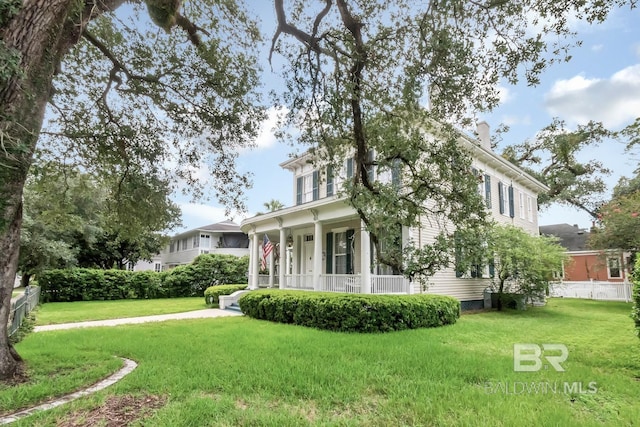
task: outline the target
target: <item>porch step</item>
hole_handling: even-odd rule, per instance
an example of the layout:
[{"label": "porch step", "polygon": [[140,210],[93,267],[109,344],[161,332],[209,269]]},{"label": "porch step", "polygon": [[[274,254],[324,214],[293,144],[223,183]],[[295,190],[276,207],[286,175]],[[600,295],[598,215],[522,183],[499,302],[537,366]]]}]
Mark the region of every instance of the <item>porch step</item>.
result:
[{"label": "porch step", "polygon": [[240,306],[236,303],[232,303],[232,304],[224,308],[227,310],[229,310],[236,311],[242,313]]}]

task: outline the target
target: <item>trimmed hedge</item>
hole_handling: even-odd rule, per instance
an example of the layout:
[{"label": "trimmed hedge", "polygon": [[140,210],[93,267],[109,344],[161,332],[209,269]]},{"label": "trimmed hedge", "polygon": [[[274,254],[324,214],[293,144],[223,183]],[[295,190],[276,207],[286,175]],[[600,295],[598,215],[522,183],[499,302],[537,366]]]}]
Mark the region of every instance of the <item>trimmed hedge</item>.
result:
[{"label": "trimmed hedge", "polygon": [[335,331],[350,332],[385,332],[399,330],[441,326],[455,323],[460,315],[460,302],[452,297],[428,294],[412,295],[373,295],[270,290],[248,292],[239,299],[239,304],[243,313],[253,318]]},{"label": "trimmed hedge", "polygon": [[635,322],[636,328],[636,333],[640,339],[640,256],[638,256],[635,265],[633,273],[633,303],[632,316]]},{"label": "trimmed hedge", "polygon": [[204,293],[205,301],[206,304],[219,304],[219,297],[222,295],[230,295],[236,291],[243,290],[247,288],[247,284],[235,284],[233,285],[220,285],[212,286],[206,289]]},{"label": "trimmed hedge", "polygon": [[40,273],[37,278],[41,288],[43,302],[85,301],[98,300],[168,298],[201,296],[209,286],[228,283],[247,283],[248,257],[241,258],[231,255],[205,254],[197,257],[193,263],[159,273],[151,271],[134,272],[121,270],[76,269],[51,270]]}]

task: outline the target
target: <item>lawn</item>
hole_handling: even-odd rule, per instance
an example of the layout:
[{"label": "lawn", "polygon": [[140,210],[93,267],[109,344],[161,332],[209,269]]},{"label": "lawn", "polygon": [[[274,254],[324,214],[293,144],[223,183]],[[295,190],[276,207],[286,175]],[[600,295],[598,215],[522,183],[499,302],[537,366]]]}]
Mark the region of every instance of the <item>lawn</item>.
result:
[{"label": "lawn", "polygon": [[[30,372],[36,383],[0,390],[0,408],[8,410],[25,406],[30,401],[58,393],[65,387],[76,387],[81,376],[89,384],[119,365],[113,354],[137,360],[139,367],[117,384],[97,394],[23,420],[14,425],[33,426],[79,423],[96,416],[92,410],[118,398],[157,403],[138,424],[148,426],[259,426],[337,425],[346,426],[408,426],[419,425],[508,426],[635,425],[640,419],[640,341],[634,334],[630,304],[554,299],[545,307],[521,312],[465,314],[456,325],[439,328],[406,331],[383,334],[350,334],[329,332],[238,317],[62,331],[31,334],[17,348],[29,363]],[[566,344],[570,355],[562,365],[564,373],[548,367],[537,372],[514,372],[513,347],[515,343]]]},{"label": "lawn", "polygon": [[191,298],[181,298],[140,300],[90,301],[46,303],[40,307],[37,317],[37,325],[42,325],[122,318],[185,312],[208,308],[203,297],[195,297]]}]

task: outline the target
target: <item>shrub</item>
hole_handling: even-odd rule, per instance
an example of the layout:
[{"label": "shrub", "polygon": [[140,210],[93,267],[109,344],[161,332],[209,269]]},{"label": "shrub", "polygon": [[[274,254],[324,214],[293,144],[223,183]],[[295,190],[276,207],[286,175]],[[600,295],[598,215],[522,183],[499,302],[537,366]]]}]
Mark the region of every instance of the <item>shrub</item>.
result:
[{"label": "shrub", "polygon": [[247,284],[235,284],[233,285],[220,285],[212,286],[206,289],[204,293],[205,300],[206,304],[219,304],[219,296],[224,295],[230,295],[236,291],[243,290],[247,288]]},{"label": "shrub", "polygon": [[460,315],[460,302],[452,297],[426,294],[414,295],[373,295],[305,292],[297,291],[266,290],[247,293],[240,298],[239,302],[242,312],[253,318],[312,327],[334,331],[353,332],[384,332],[398,330],[441,326],[455,323]]},{"label": "shrub", "polygon": [[202,296],[205,289],[213,285],[228,283],[247,283],[248,257],[241,258],[231,255],[206,254],[198,256],[192,264],[177,267],[171,270],[159,273],[151,271],[135,272],[120,270],[85,269],[81,268],[46,271],[38,275],[38,280],[41,285],[43,302],[85,301],[98,300],[135,299]]},{"label": "shrub", "polygon": [[640,255],[636,261],[633,273],[633,303],[632,316],[635,322],[636,328],[636,333],[640,339]]}]

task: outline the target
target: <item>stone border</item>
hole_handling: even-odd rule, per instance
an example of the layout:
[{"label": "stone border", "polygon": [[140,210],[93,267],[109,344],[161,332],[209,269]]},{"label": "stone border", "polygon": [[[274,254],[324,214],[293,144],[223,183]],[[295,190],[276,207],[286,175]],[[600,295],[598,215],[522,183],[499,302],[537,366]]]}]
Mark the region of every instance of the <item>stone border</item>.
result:
[{"label": "stone border", "polygon": [[133,371],[138,366],[135,361],[125,358],[121,358],[124,362],[124,367],[115,373],[93,385],[89,387],[67,395],[52,401],[27,409],[7,415],[0,418],[0,424],[9,424],[37,412],[49,410],[82,397],[96,392],[106,388],[120,380]]}]

